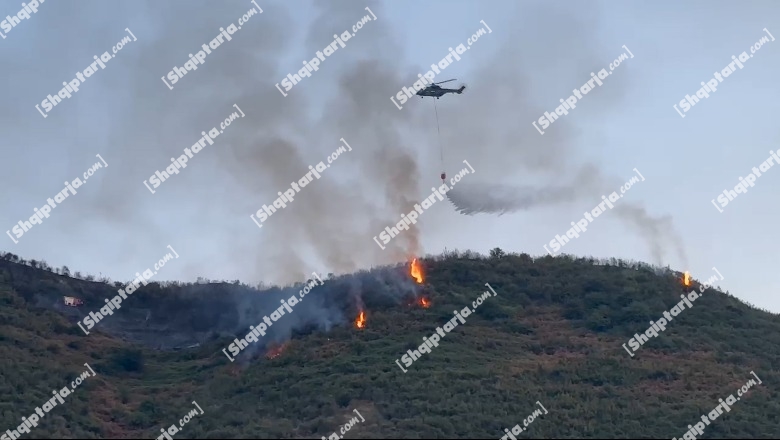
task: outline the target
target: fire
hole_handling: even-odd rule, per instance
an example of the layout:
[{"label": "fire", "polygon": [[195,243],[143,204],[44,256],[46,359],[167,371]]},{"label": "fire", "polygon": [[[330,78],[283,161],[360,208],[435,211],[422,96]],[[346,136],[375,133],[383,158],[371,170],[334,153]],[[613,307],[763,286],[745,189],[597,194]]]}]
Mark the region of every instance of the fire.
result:
[{"label": "fire", "polygon": [[269,348],[269,349],[265,355],[267,359],[273,359],[277,357],[282,354],[282,353],[286,347],[287,343],[277,346],[273,347]]},{"label": "fire", "polygon": [[683,282],[686,287],[690,285],[690,277],[689,272],[686,271],[684,274],[683,278]]},{"label": "fire", "polygon": [[430,301],[423,297],[421,297],[420,300],[420,304],[423,308],[427,308],[430,307]]},{"label": "fire", "polygon": [[361,310],[360,314],[359,315],[355,321],[355,325],[357,328],[361,328],[361,329],[365,327],[366,320],[364,311]]},{"label": "fire", "polygon": [[422,268],[420,264],[415,257],[410,264],[410,275],[415,279],[418,284],[422,284],[424,280],[423,275]]}]

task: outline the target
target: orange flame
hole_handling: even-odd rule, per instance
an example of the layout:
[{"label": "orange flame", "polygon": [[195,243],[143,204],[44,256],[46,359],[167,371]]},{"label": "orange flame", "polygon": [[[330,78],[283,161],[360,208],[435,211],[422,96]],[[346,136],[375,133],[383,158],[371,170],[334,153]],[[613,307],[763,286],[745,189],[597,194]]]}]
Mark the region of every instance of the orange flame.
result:
[{"label": "orange flame", "polygon": [[690,276],[689,272],[686,271],[684,274],[683,278],[683,282],[686,287],[690,285]]},{"label": "orange flame", "polygon": [[423,275],[422,268],[420,264],[415,257],[410,264],[410,275],[415,279],[418,284],[422,284],[424,280]]},{"label": "orange flame", "polygon": [[359,315],[355,321],[355,326],[358,328],[364,328],[366,323],[365,315],[364,311],[361,311]]},{"label": "orange flame", "polygon": [[265,355],[267,359],[273,359],[277,357],[282,354],[282,353],[285,349],[287,345],[287,343],[285,343],[278,346],[269,348],[269,349]]},{"label": "orange flame", "polygon": [[421,297],[420,300],[420,304],[423,308],[427,308],[430,307],[430,301],[423,297]]}]

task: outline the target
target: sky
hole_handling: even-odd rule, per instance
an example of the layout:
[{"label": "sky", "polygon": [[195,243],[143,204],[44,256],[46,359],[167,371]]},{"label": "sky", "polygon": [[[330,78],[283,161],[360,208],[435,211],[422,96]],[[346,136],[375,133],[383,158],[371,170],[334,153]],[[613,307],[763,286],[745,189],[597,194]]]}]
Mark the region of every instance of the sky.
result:
[{"label": "sky", "polygon": [[[773,312],[780,312],[779,280],[774,275],[778,235],[774,230],[780,172],[770,168],[725,207],[715,200],[780,148],[776,122],[780,42],[768,40],[712,93],[680,115],[675,108],[733,60],[765,36],[780,36],[780,3],[769,1],[608,2],[514,1],[255,1],[263,12],[253,16],[175,84],[162,80],[255,5],[249,1],[99,1],[47,2],[9,31],[0,21],[0,56],[3,62],[0,157],[0,223],[7,232],[0,250],[84,272],[129,281],[174,248],[179,257],[160,269],[156,279],[194,281],[197,277],[283,284],[306,279],[312,271],[346,273],[456,248],[484,253],[495,247],[542,257],[546,245],[638,172],[646,179],[634,185],[617,204],[644,208],[649,220],[643,229],[608,210],[560,251],[579,256],[632,259],[692,272],[695,279],[708,280],[717,270],[724,278],[716,284],[742,300]],[[578,190],[575,198],[503,214],[460,215],[448,202],[438,202],[422,213],[415,228],[400,234],[383,251],[372,239],[429,195],[444,167],[450,177],[464,167],[464,159],[476,170],[457,185],[502,185],[506,188],[568,186]],[[441,135],[438,139],[433,100],[414,97],[398,109],[390,99],[479,30],[491,28],[435,78],[468,86],[462,95],[446,95],[436,102]],[[249,217],[339,148],[342,138],[352,147],[295,196],[295,200],[257,224]],[[532,124],[623,53],[632,53],[597,87],[541,133]],[[148,180],[237,109],[244,113],[157,189]],[[322,61],[317,70],[283,94],[282,80],[368,14],[376,16]],[[95,163],[107,163],[51,211],[48,217],[19,236],[13,229]],[[41,101],[57,93],[102,54],[130,35],[131,39],[68,98],[46,110]],[[2,0],[0,17],[19,13],[22,3]]]}]

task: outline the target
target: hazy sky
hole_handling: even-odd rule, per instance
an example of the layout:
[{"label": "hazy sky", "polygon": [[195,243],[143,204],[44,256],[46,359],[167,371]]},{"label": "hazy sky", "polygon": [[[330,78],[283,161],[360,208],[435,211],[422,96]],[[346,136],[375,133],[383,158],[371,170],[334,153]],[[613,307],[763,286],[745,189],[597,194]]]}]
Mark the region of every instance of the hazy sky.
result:
[{"label": "hazy sky", "polygon": [[[779,280],[775,278],[777,201],[780,171],[771,168],[719,213],[711,201],[780,148],[776,122],[780,41],[770,41],[682,117],[672,107],[698,88],[768,33],[780,38],[780,3],[770,1],[538,2],[514,1],[257,1],[264,13],[254,16],[170,89],[160,80],[254,6],[250,1],[47,1],[9,32],[0,22],[2,69],[0,120],[4,126],[0,160],[0,229],[9,231],[95,163],[99,153],[108,164],[14,243],[7,233],[0,249],[59,266],[128,281],[173,248],[181,255],[159,272],[158,279],[193,280],[197,277],[274,282],[303,281],[312,270],[346,272],[403,259],[410,253],[439,253],[446,247],[486,252],[493,247],[542,256],[546,244],[599,203],[604,192],[591,192],[571,202],[505,215],[460,216],[448,203],[437,203],[420,217],[418,232],[406,231],[384,252],[371,239],[439,185],[441,168],[432,100],[413,98],[399,111],[389,99],[479,30],[483,21],[493,29],[437,77],[468,85],[463,95],[447,95],[438,102],[447,173],[453,176],[467,159],[477,171],[462,181],[538,186],[569,182],[585,169],[595,169],[593,177],[614,192],[638,170],[645,176],[618,202],[642,205],[654,217],[670,216],[687,254],[687,263],[667,244],[662,263],[706,281],[715,266],[725,278],[719,284],[741,299],[774,312],[780,311]],[[608,211],[561,251],[572,254],[654,261],[645,236]],[[342,136],[353,147],[258,229],[249,217],[339,147]],[[531,124],[621,54],[624,45],[634,54],[541,136]],[[245,113],[152,194],[142,183],[235,110],[234,103]],[[274,86],[362,18],[367,5],[377,16],[321,63],[318,70],[283,95]],[[34,106],[59,89],[130,33],[137,37],[44,117]],[[0,0],[0,18],[20,12],[22,2]]]}]

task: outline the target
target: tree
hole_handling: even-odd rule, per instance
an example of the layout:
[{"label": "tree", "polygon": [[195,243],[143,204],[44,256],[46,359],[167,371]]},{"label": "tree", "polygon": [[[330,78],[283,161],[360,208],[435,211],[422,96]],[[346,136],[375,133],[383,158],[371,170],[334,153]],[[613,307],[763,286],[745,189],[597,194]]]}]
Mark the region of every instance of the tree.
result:
[{"label": "tree", "polygon": [[69,268],[67,266],[63,266],[61,271],[63,275],[68,276],[69,278],[70,274],[71,276]]},{"label": "tree", "polygon": [[497,247],[490,251],[490,258],[493,259],[501,258],[506,255],[504,251],[501,248]]}]

